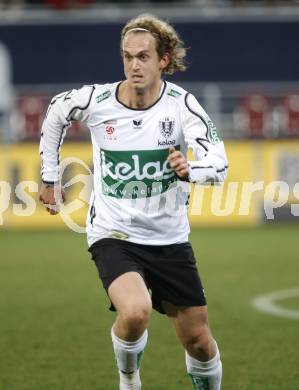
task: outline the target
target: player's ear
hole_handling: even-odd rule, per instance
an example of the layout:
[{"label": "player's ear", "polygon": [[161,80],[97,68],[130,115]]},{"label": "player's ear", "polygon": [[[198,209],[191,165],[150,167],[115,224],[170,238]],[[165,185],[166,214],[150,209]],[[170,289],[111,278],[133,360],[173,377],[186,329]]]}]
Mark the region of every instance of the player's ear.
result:
[{"label": "player's ear", "polygon": [[161,70],[165,69],[168,65],[170,61],[169,54],[170,53],[164,53],[160,60],[160,68]]}]

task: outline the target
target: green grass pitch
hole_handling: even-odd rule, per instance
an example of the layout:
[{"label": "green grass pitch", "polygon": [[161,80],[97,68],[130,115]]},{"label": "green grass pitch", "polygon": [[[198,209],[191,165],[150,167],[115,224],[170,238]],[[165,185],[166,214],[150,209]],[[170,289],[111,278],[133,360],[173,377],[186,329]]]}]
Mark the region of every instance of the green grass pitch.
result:
[{"label": "green grass pitch", "polygon": [[[94,263],[90,261],[84,236],[69,232],[2,232],[0,232],[0,390],[116,390],[118,381],[110,339],[110,329],[114,316],[107,308],[108,301],[99,281]],[[221,350],[224,372],[222,390],[299,390],[299,321],[280,317],[275,317],[256,311],[251,305],[252,298],[260,294],[299,286],[299,225],[272,225],[255,229],[223,229],[194,231],[190,236],[197,258],[200,272],[208,296],[210,323]],[[191,389],[191,383],[185,372],[183,349],[178,343],[169,321],[165,316],[153,312],[149,330],[149,341],[142,365],[143,390],[178,390]],[[286,307],[299,310],[299,298],[290,300]]]}]

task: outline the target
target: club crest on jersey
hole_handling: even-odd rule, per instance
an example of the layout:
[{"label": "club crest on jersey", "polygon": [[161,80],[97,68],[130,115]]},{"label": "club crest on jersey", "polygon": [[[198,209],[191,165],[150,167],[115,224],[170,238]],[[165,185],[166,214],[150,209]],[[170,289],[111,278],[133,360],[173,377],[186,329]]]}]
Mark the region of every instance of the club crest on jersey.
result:
[{"label": "club crest on jersey", "polygon": [[160,131],[164,138],[167,138],[163,140],[158,140],[158,146],[174,146],[176,141],[174,140],[170,140],[169,138],[173,133],[175,129],[175,119],[172,117],[165,117],[160,119],[159,124]]},{"label": "club crest on jersey", "polygon": [[169,138],[173,133],[175,128],[175,119],[172,117],[163,117],[165,118],[161,118],[159,122],[159,126],[161,133],[165,138]]}]

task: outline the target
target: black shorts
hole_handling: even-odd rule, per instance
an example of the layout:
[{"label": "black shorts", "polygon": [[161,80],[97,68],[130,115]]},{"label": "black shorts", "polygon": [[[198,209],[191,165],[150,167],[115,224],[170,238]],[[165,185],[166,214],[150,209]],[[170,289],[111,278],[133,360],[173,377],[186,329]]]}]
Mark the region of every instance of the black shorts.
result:
[{"label": "black shorts", "polygon": [[[151,290],[153,308],[163,314],[166,314],[162,306],[162,301],[169,302],[176,306],[202,306],[206,305],[206,300],[201,282],[196,266],[196,262],[190,242],[161,246],[143,245],[112,238],[104,238],[93,244],[89,249],[95,262],[104,287],[107,291],[110,284],[119,276],[127,272],[134,271],[139,273],[143,278],[149,290]],[[110,310],[115,310],[112,304]]]}]

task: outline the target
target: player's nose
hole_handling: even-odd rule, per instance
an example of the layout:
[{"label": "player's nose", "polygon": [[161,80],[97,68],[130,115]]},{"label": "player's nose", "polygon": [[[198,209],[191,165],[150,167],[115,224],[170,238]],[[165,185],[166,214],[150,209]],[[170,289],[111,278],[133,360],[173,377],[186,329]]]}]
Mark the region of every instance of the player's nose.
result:
[{"label": "player's nose", "polygon": [[140,66],[138,58],[133,58],[132,63],[132,69],[135,70],[139,69]]}]

